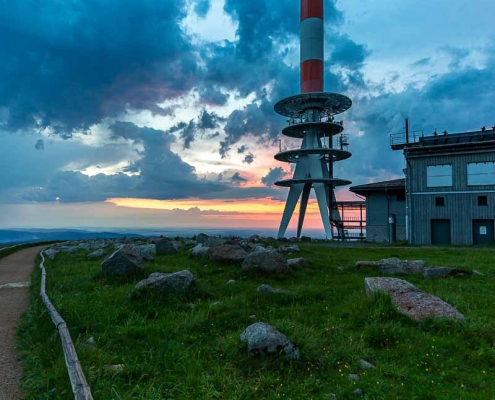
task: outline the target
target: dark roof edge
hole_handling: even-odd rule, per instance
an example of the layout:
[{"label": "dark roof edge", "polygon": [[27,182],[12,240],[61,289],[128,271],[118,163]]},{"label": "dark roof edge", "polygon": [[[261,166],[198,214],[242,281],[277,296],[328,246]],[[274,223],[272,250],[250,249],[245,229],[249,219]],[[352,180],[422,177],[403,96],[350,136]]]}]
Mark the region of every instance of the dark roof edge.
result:
[{"label": "dark roof edge", "polygon": [[350,191],[355,193],[364,192],[374,191],[393,190],[398,190],[405,189],[405,177],[400,179],[390,180],[360,185],[354,186],[349,188]]}]

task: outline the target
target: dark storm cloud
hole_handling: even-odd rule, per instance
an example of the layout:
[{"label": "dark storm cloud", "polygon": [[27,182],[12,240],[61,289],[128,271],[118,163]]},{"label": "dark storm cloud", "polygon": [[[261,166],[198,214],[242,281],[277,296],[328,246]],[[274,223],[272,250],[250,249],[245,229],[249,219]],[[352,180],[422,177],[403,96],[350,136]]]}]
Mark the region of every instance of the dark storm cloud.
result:
[{"label": "dark storm cloud", "polygon": [[224,118],[220,117],[215,113],[213,112],[209,113],[205,108],[201,113],[198,119],[198,129],[202,130],[215,129],[219,127],[219,124],[225,120]]},{"label": "dark storm cloud", "polygon": [[244,179],[239,172],[236,172],[231,178],[231,182],[234,184],[240,184],[245,183],[248,181],[245,177]]},{"label": "dark storm cloud", "polygon": [[148,110],[156,114],[169,113],[155,105],[169,98],[174,98],[192,88],[197,67],[191,45],[181,31],[179,24],[184,15],[184,3],[177,0],[162,1],[148,0],[108,0],[103,2],[78,0],[62,2],[54,0],[40,2],[33,0],[0,0],[0,60],[0,107],[9,108],[7,130],[18,130],[51,127],[54,131],[68,137],[74,129],[85,129],[107,117],[114,117],[124,113],[127,109]]},{"label": "dark storm cloud", "polygon": [[237,150],[237,153],[240,154],[244,154],[248,149],[249,148],[245,145],[240,146]]},{"label": "dark storm cloud", "polygon": [[286,174],[284,170],[280,167],[275,167],[277,168],[270,168],[270,169],[267,175],[261,179],[261,182],[266,186],[271,186],[277,181],[283,178]]},{"label": "dark storm cloud", "polygon": [[195,3],[194,10],[196,14],[202,18],[205,18],[211,8],[211,4],[210,0],[196,0]]}]

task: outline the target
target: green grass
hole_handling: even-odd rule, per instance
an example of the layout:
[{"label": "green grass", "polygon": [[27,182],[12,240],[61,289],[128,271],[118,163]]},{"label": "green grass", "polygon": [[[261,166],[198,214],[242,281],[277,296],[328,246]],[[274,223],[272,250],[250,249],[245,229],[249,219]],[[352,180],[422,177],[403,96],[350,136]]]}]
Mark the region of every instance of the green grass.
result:
[{"label": "green grass", "polygon": [[[145,276],[154,271],[167,272],[189,269],[198,281],[193,293],[183,296],[130,298],[131,289],[142,277],[121,279],[102,277],[100,261],[87,261],[83,252],[69,255],[57,255],[56,259],[47,261],[47,292],[69,327],[82,365],[95,399],[327,399],[330,393],[336,393],[339,400],[356,398],[352,393],[358,387],[365,391],[365,399],[491,399],[495,386],[495,344],[493,296],[494,290],[495,252],[483,250],[396,248],[334,248],[312,244],[301,244],[302,254],[311,265],[280,276],[245,275],[237,266],[190,258],[186,251],[172,256],[160,256],[147,265]],[[435,294],[458,308],[467,318],[464,323],[430,320],[418,323],[397,312],[387,296],[366,297],[364,293],[364,277],[380,275],[375,270],[353,268],[356,260],[374,260],[394,256],[407,259],[424,259],[431,265],[449,265],[479,270],[484,276],[459,279],[424,280],[421,276],[407,276],[407,280],[424,290]],[[19,334],[24,370],[23,386],[29,399],[71,399],[72,395],[61,348],[55,329],[38,297],[40,274],[37,268],[33,274],[31,307],[25,315]],[[285,362],[276,357],[250,359],[238,336],[253,322],[248,317],[253,314],[287,334],[301,349],[301,361]],[[255,291],[261,283],[292,290],[295,296],[262,294]],[[124,363],[126,371],[117,373],[103,371],[103,365]],[[375,370],[361,371],[357,365],[361,357],[377,366]],[[84,349],[79,345],[93,335],[98,344],[94,350]],[[362,379],[356,383],[347,378],[350,373],[359,373]],[[230,278],[238,281],[232,285],[225,284]],[[222,306],[211,306],[221,300]]]}]

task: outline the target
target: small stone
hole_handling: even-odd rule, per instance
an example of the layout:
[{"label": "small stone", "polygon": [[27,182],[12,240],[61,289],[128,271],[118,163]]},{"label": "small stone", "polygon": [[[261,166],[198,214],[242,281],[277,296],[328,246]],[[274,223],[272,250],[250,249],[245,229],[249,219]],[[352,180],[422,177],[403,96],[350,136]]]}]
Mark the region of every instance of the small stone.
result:
[{"label": "small stone", "polygon": [[337,267],[337,271],[341,271],[341,272],[346,270],[346,268],[344,267]]},{"label": "small stone", "polygon": [[258,322],[258,319],[256,315],[251,315],[248,317],[251,321],[255,322]]},{"label": "small stone", "polygon": [[223,305],[223,302],[219,301],[212,303],[211,305],[215,307],[219,307]]},{"label": "small stone", "polygon": [[278,248],[278,250],[279,252],[288,253],[300,252],[301,251],[298,245],[291,245],[289,246],[282,246]]},{"label": "small stone", "polygon": [[331,398],[337,398],[337,395],[333,393],[332,393],[328,396]]},{"label": "small stone", "polygon": [[89,338],[89,339],[82,343],[81,344],[80,346],[85,349],[92,350],[96,347],[96,342],[94,338],[92,337]]},{"label": "small stone", "polygon": [[257,292],[267,293],[284,294],[292,295],[294,293],[290,291],[283,289],[276,289],[268,285],[265,285],[265,284],[258,287]]},{"label": "small stone", "polygon": [[210,248],[209,247],[205,247],[203,244],[199,244],[189,251],[191,251],[191,255],[195,257],[205,258],[208,256]]},{"label": "small stone", "polygon": [[97,259],[102,258],[105,254],[104,250],[103,249],[99,249],[89,254],[87,257],[88,260]]},{"label": "small stone", "polygon": [[431,267],[423,270],[423,278],[436,278],[459,277],[471,276],[474,273],[470,271],[465,269],[458,268],[444,267]]},{"label": "small stone", "polygon": [[358,381],[360,380],[360,376],[357,374],[349,374],[348,377],[349,379],[354,381]]},{"label": "small stone", "polygon": [[300,258],[290,259],[287,260],[288,266],[291,267],[304,267],[308,265],[308,263],[306,259],[301,257]]},{"label": "small stone", "polygon": [[312,238],[307,236],[301,236],[300,238],[300,242],[305,242],[309,243],[312,242]]},{"label": "small stone", "polygon": [[373,369],[377,368],[374,365],[363,359],[361,359],[360,358],[359,363],[360,368],[366,370]]},{"label": "small stone", "polygon": [[156,272],[151,274],[148,278],[141,281],[134,287],[134,292],[140,292],[146,290],[163,293],[168,293],[172,292],[177,293],[185,292],[191,288],[195,281],[194,276],[187,270],[181,271],[169,274],[167,273],[160,273]]},{"label": "small stone", "polygon": [[226,283],[230,285],[230,284],[234,284],[237,282],[234,280],[230,280]]},{"label": "small stone", "polygon": [[116,365],[107,365],[103,366],[103,370],[107,371],[116,372],[120,372],[124,371],[125,367],[123,364],[120,364]]},{"label": "small stone", "polygon": [[354,390],[353,394],[357,396],[363,396],[364,394],[363,390],[362,390],[358,388],[359,389]]}]

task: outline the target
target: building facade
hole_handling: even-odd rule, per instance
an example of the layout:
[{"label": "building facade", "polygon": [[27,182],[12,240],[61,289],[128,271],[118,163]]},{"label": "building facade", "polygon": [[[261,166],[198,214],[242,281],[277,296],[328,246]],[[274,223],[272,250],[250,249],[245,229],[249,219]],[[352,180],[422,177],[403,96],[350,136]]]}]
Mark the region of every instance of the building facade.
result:
[{"label": "building facade", "polygon": [[408,231],[409,242],[414,245],[488,245],[495,244],[494,228],[495,212],[495,131],[480,131],[419,138],[412,143],[405,143],[403,147],[406,164],[406,198],[408,221]]},{"label": "building facade", "polygon": [[406,241],[406,207],[405,184],[405,179],[398,179],[389,181],[368,184],[351,187],[350,191],[366,198],[366,240],[373,242],[389,242],[389,217],[394,214],[396,223],[396,240],[401,241]]}]

